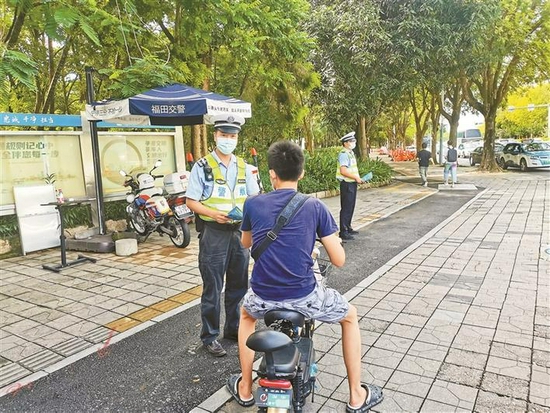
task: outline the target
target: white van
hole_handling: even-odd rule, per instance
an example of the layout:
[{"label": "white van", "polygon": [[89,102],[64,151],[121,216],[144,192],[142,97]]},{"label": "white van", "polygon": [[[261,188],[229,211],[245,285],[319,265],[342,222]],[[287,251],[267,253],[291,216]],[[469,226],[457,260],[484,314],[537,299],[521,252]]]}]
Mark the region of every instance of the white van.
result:
[{"label": "white van", "polygon": [[470,156],[470,152],[476,148],[483,145],[483,137],[480,130],[476,128],[472,128],[468,129],[460,130],[457,133],[457,148],[458,156],[461,157],[467,158]]}]

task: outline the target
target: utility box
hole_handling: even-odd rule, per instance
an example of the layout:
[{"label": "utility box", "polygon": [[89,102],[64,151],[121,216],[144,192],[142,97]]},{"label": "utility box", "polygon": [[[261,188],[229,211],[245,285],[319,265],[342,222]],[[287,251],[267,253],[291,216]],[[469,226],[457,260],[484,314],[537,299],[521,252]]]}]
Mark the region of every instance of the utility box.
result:
[{"label": "utility box", "polygon": [[167,193],[172,194],[184,193],[187,189],[190,172],[186,171],[178,172],[169,174],[164,176],[164,186]]}]

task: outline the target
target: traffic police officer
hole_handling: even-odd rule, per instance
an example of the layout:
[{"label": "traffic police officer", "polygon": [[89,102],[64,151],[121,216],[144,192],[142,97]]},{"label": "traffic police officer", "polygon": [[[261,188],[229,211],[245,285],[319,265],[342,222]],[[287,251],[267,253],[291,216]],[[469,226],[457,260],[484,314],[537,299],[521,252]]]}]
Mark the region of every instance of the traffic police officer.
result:
[{"label": "traffic police officer", "polygon": [[344,240],[354,240],[353,235],[359,233],[351,227],[351,223],[356,203],[357,185],[362,182],[358,169],[356,158],[353,151],[356,145],[355,132],[351,132],[340,138],[343,148],[339,154],[336,173],[336,178],[340,184],[340,203],[341,207],[340,214],[340,231],[339,236]]},{"label": "traffic police officer", "polygon": [[240,313],[239,304],[248,287],[249,251],[241,245],[240,219],[238,215],[227,216],[237,206],[241,212],[246,197],[260,192],[254,173],[254,167],[246,164],[244,160],[233,155],[244,118],[233,115],[225,114],[213,117],[214,129],[215,150],[197,162],[192,168],[186,194],[188,207],[195,212],[199,234],[199,269],[203,283],[203,290],[201,298],[201,315],[202,327],[200,337],[207,351],[218,358],[227,353],[218,341],[220,330],[221,292],[224,285],[224,275],[226,275],[225,297],[224,301],[226,317],[224,328],[224,338],[236,341],[238,330]]}]

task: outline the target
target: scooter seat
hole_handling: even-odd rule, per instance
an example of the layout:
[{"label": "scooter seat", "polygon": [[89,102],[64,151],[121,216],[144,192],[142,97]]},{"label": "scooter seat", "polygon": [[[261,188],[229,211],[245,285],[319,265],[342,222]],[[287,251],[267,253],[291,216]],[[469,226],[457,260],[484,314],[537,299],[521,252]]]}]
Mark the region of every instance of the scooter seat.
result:
[{"label": "scooter seat", "polygon": [[298,327],[303,327],[305,322],[306,317],[302,314],[296,311],[284,309],[278,309],[274,310],[270,310],[264,314],[264,320],[267,326],[269,326],[275,322],[279,320],[287,320],[292,322],[293,326]]},{"label": "scooter seat", "polygon": [[[295,345],[291,345],[280,350],[273,352],[274,365],[275,371],[275,378],[280,379],[292,379],[296,374],[300,358],[300,353]],[[259,377],[266,377],[267,375],[266,357],[263,357],[258,370]]]}]

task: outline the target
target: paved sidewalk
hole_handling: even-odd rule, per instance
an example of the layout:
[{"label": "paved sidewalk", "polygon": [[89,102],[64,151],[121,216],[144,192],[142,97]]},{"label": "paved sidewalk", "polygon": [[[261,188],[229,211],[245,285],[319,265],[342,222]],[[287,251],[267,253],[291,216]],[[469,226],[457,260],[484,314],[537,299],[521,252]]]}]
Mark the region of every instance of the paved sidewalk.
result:
[{"label": "paved sidewalk", "polygon": [[[24,386],[96,351],[100,353],[109,345],[197,304],[201,293],[202,283],[197,266],[198,241],[194,233],[191,244],[185,249],[174,248],[167,237],[152,236],[139,247],[139,253],[129,257],[119,257],[114,254],[84,254],[98,259],[96,263],[88,262],[64,269],[59,273],[44,270],[41,265],[59,263],[59,248],[30,253],[26,256],[2,260],[0,264],[0,395],[18,391]],[[436,190],[405,183],[397,183],[387,187],[359,191],[354,226],[362,226],[393,213],[425,197],[434,194]],[[338,220],[339,197],[323,199]],[[69,250],[67,259],[71,259],[78,254]]]},{"label": "paved sidewalk", "polygon": [[[459,180],[487,188],[455,214],[372,274],[345,295],[359,310],[363,349],[362,372],[364,381],[382,386],[386,399],[371,411],[382,412],[550,412],[550,175],[507,173],[489,174],[475,173],[459,175]],[[318,390],[313,404],[309,399],[304,412],[343,412],[348,398],[346,375],[342,359],[339,326],[323,325],[318,327],[315,343],[319,361]],[[256,411],[237,406],[225,388],[221,389],[195,409],[191,413]],[[410,166],[402,166],[405,175],[413,175]]]}]

